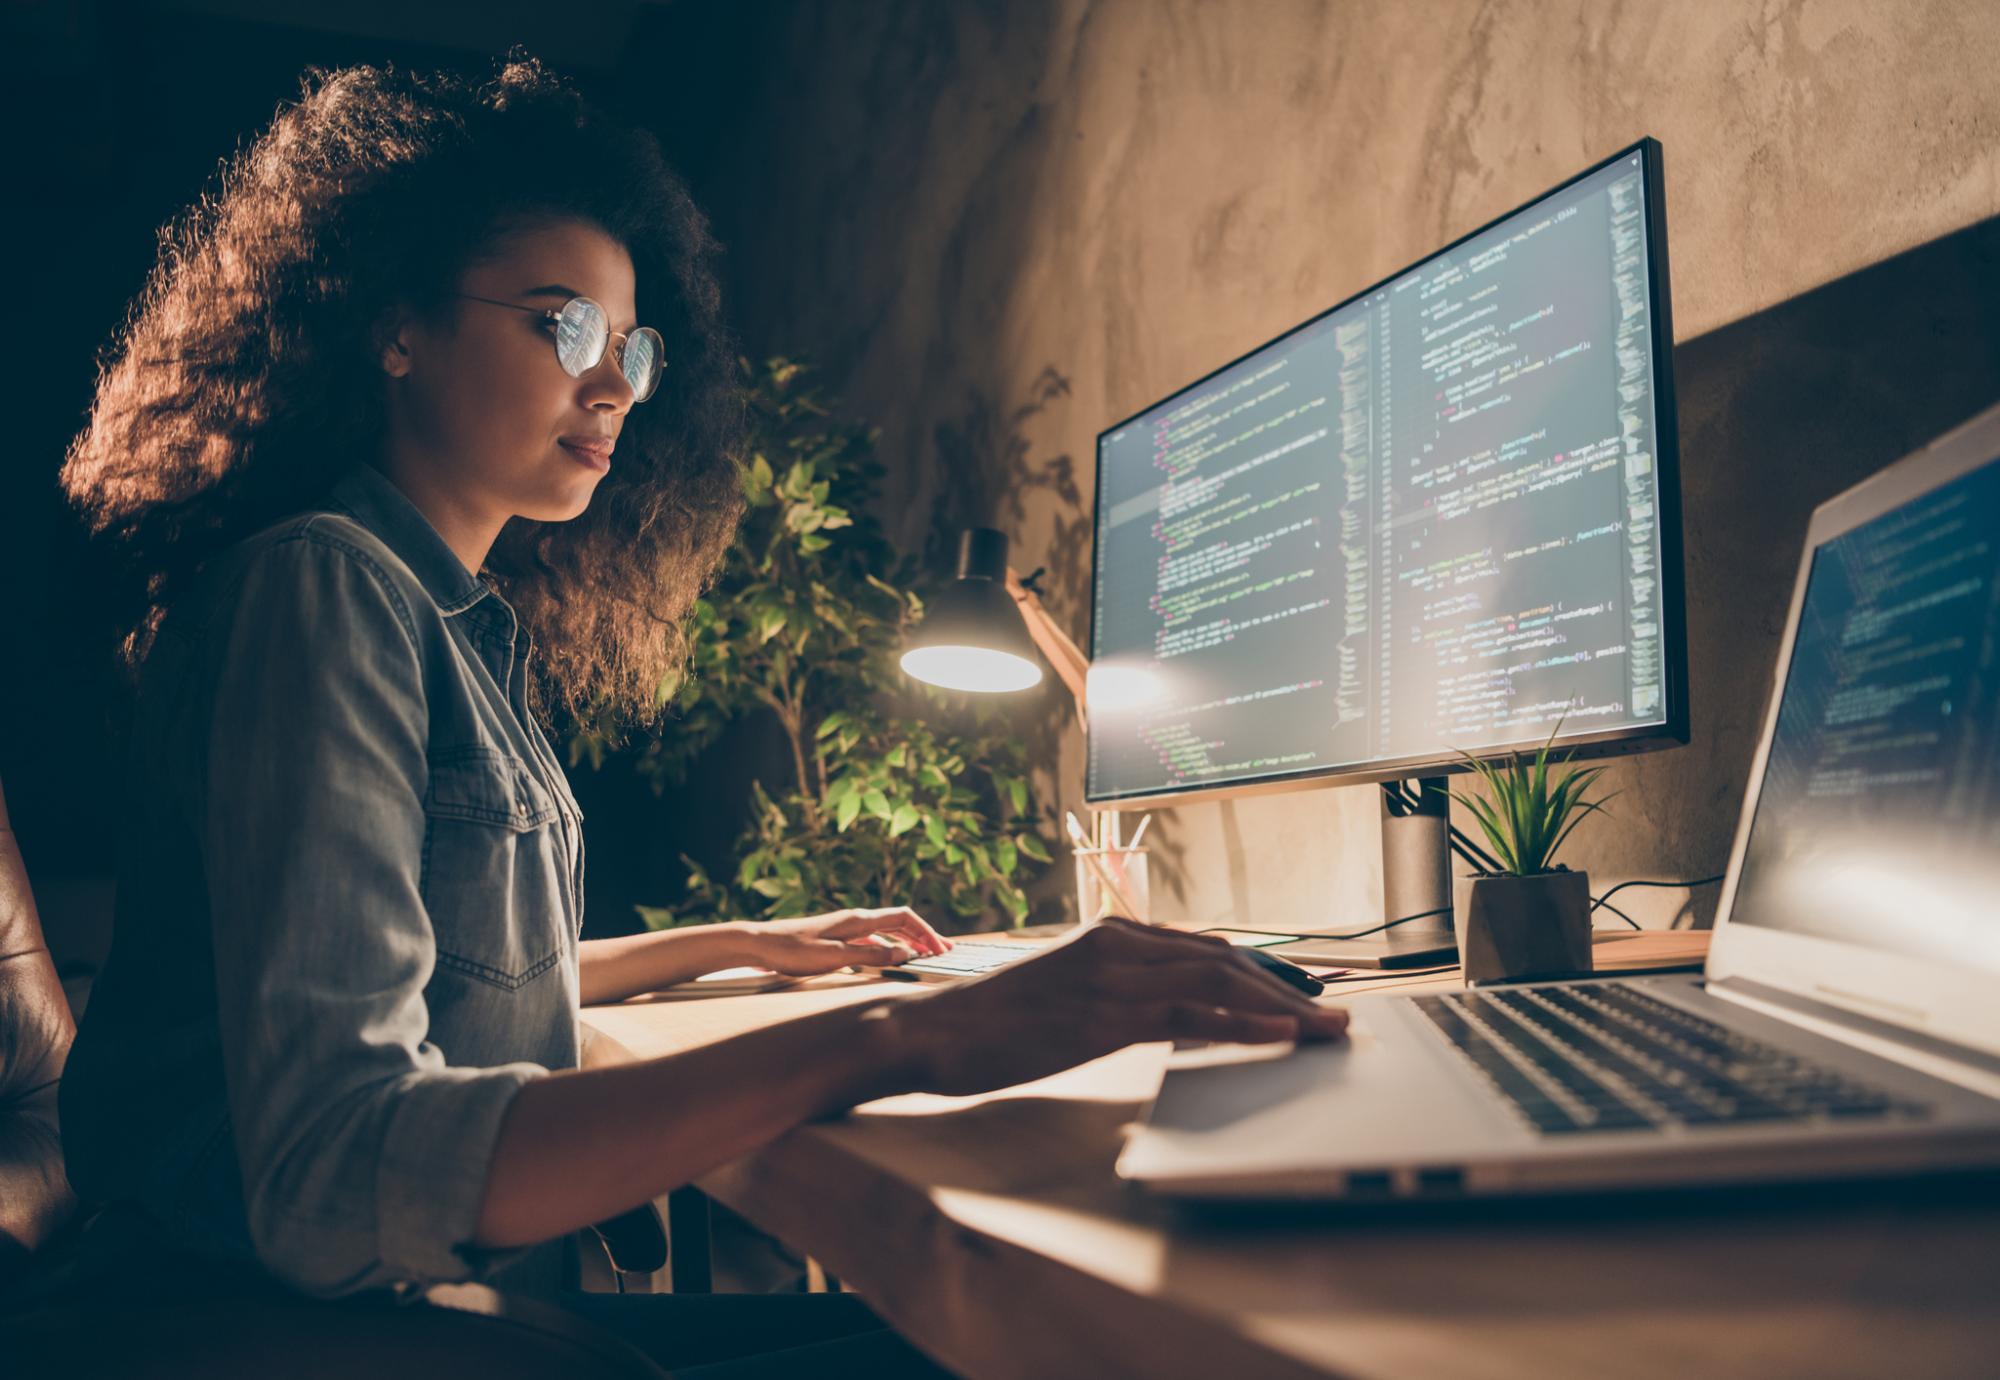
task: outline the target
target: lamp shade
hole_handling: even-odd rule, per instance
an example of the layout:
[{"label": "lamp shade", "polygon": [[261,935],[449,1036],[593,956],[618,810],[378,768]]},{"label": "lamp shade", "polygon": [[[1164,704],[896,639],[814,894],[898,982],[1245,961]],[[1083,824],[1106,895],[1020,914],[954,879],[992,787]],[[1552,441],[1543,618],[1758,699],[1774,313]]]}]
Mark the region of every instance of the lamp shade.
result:
[{"label": "lamp shade", "polygon": [[945,688],[978,692],[1005,692],[1028,688],[1041,681],[1042,673],[1033,644],[1013,600],[1003,587],[1007,544],[1005,535],[993,529],[973,528],[961,534],[957,580],[929,604],[923,622],[914,630],[900,664],[914,678]]}]

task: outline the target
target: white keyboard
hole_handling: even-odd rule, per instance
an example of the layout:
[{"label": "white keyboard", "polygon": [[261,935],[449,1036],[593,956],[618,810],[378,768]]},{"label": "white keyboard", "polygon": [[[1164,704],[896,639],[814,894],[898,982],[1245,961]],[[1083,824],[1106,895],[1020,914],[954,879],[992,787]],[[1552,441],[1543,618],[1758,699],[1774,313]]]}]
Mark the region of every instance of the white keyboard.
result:
[{"label": "white keyboard", "polygon": [[1044,944],[1022,941],[990,941],[975,939],[954,939],[951,950],[938,956],[919,958],[893,968],[883,970],[884,976],[937,981],[981,975],[1019,961],[1040,951]]}]

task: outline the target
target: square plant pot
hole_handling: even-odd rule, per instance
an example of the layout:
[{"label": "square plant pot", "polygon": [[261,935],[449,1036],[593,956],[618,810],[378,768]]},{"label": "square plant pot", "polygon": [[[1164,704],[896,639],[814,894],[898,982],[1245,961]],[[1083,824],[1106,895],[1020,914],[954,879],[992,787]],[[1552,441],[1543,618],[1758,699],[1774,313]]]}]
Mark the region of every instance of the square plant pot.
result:
[{"label": "square plant pot", "polygon": [[1466,875],[1454,879],[1454,915],[1463,975],[1467,984],[1507,979],[1571,976],[1592,970],[1590,902],[1587,872],[1565,870],[1525,876]]}]

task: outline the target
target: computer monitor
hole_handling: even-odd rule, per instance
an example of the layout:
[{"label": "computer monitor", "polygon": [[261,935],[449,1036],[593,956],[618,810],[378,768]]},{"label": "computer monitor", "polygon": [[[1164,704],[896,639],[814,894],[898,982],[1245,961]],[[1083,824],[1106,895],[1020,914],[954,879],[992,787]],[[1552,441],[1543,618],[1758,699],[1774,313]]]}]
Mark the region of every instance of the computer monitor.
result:
[{"label": "computer monitor", "polygon": [[[1124,808],[1313,786],[1431,778],[1462,765],[1461,750],[1485,758],[1555,739],[1560,749],[1596,755],[1686,742],[1688,726],[1671,322],[1659,144],[1646,139],[1102,432],[1098,437],[1086,799],[1099,807]],[[1420,817],[1438,855],[1387,907],[1391,913],[1445,887],[1442,796],[1404,791],[1389,798],[1388,819]]]}]

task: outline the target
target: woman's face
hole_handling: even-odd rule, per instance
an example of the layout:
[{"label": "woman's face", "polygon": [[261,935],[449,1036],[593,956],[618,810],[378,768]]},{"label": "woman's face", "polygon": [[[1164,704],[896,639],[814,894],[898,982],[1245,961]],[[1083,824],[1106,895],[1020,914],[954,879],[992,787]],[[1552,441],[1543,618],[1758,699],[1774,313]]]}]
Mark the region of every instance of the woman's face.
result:
[{"label": "woman's face", "polygon": [[628,251],[601,229],[585,221],[563,219],[513,230],[462,275],[456,291],[532,309],[532,313],[460,298],[438,328],[406,321],[384,359],[391,377],[390,464],[469,520],[502,523],[512,516],[557,523],[584,512],[598,483],[617,458],[611,451],[635,396],[617,365],[615,346],[583,377],[571,377],[556,359],[553,324],[540,314],[583,295],[604,307],[612,330],[629,333],[635,326],[635,271]]}]

